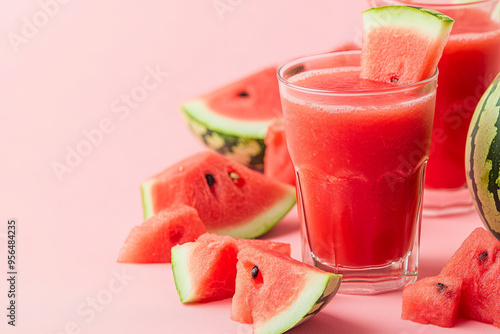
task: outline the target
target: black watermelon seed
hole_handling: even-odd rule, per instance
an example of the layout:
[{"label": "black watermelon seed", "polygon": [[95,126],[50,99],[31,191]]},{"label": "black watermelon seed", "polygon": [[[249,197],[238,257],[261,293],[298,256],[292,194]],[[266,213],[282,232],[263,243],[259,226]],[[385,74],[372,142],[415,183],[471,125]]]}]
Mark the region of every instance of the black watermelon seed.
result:
[{"label": "black watermelon seed", "polygon": [[213,175],[211,174],[205,174],[205,177],[207,182],[209,186],[209,187],[213,186],[214,182],[215,184],[215,179]]},{"label": "black watermelon seed", "polygon": [[478,257],[481,262],[482,262],[487,258],[488,254],[488,252],[486,251],[484,252],[483,252],[478,256],[480,257]]},{"label": "black watermelon seed", "polygon": [[258,275],[259,271],[259,269],[257,265],[255,265],[252,270],[251,273],[253,279],[256,279]]},{"label": "black watermelon seed", "polygon": [[448,287],[442,283],[436,283],[437,289],[438,287],[438,292],[441,293]]},{"label": "black watermelon seed", "polygon": [[237,96],[242,97],[247,97],[249,96],[248,92],[244,91],[241,92],[237,94],[239,95]]},{"label": "black watermelon seed", "polygon": [[400,80],[396,77],[391,77],[390,81],[393,83],[396,83]]}]

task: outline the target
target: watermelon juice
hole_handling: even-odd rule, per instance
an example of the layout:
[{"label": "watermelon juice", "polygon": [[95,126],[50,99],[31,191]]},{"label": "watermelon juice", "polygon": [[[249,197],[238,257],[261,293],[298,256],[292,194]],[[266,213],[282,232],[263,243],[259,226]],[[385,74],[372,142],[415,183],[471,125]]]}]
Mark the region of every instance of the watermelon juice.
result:
[{"label": "watermelon juice", "polygon": [[423,82],[406,87],[360,79],[360,51],[350,51],[319,55],[297,60],[281,67],[278,73],[288,146],[297,177],[298,204],[302,235],[304,260],[323,269],[344,275],[341,289],[345,292],[349,289],[345,282],[363,282],[358,286],[352,285],[350,292],[359,293],[367,281],[371,284],[368,293],[398,288],[416,279],[422,189],[425,168],[430,146],[435,103],[436,75]]},{"label": "watermelon juice", "polygon": [[496,14],[500,20],[500,13],[494,12],[493,8],[498,0],[485,0],[474,3],[454,3],[450,0],[432,1],[432,3],[408,1],[376,0],[377,6],[399,4],[421,6],[437,10],[453,18],[455,22],[439,64],[439,84],[437,95],[432,144],[425,178],[426,196],[423,211],[430,214],[443,214],[471,210],[472,204],[466,187],[466,178],[464,161],[466,137],[472,115],[479,100],[494,78],[500,71],[500,24],[492,19]]}]

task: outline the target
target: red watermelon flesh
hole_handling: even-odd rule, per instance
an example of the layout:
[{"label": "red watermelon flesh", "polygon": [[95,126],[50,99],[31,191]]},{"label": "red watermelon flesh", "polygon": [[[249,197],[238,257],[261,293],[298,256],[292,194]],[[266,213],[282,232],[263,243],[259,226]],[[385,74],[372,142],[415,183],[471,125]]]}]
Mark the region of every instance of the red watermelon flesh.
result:
[{"label": "red watermelon flesh", "polygon": [[225,299],[233,296],[235,288],[237,253],[240,248],[249,245],[267,248],[288,256],[290,255],[290,244],[264,240],[244,239],[234,239],[228,236],[221,236],[209,233],[205,233],[198,237],[196,241],[177,246],[172,249],[172,267],[178,293],[180,298],[183,303],[190,302],[204,302]]},{"label": "red watermelon flesh", "polygon": [[168,168],[161,173],[142,184],[143,201],[146,217],[156,213],[176,203],[182,203],[194,207],[205,225],[208,232],[228,235],[241,238],[252,238],[262,235],[275,225],[295,205],[295,188],[271,179],[223,156],[211,151],[206,151],[192,156]]},{"label": "red watermelon flesh", "polygon": [[461,277],[463,281],[460,305],[460,316],[477,320],[482,322],[491,323],[498,327],[500,327],[500,242],[491,234],[483,228],[477,228],[471,234],[462,244],[442,270],[440,275]]},{"label": "red watermelon flesh", "polygon": [[133,228],[130,233],[120,251],[117,261],[121,263],[169,263],[171,260],[171,248],[176,245],[195,240],[197,237],[205,232],[205,227],[194,208],[185,205],[179,204],[166,209],[145,221],[140,225]]},{"label": "red watermelon flesh", "polygon": [[232,300],[231,319],[244,323],[253,323],[254,333],[281,333],[307,320],[319,312],[333,297],[337,291],[340,284],[340,276],[328,273],[278,253],[258,247],[247,246],[239,250],[238,257],[235,293]]},{"label": "red watermelon flesh", "polygon": [[[258,246],[266,248],[280,253],[287,256],[291,256],[291,247],[289,243],[276,242],[269,240],[250,239],[246,239],[234,238],[239,248],[247,246]],[[209,241],[216,240],[220,236],[212,233],[204,233],[197,238],[197,241]]]},{"label": "red watermelon flesh", "polygon": [[208,94],[202,98],[209,109],[214,110],[221,115],[231,118],[243,119],[249,121],[259,121],[268,120],[282,115],[281,105],[277,77],[277,67],[269,67]]},{"label": "red watermelon flesh", "polygon": [[295,186],[296,180],[295,170],[288,151],[285,130],[285,125],[283,119],[274,119],[271,123],[268,128],[265,139],[266,150],[264,157],[264,175],[279,181]]},{"label": "red watermelon flesh", "polygon": [[461,292],[462,278],[447,276],[436,276],[434,277],[427,277],[405,287],[403,293],[402,319],[412,321],[423,324],[431,324],[443,327],[453,327],[457,319]]}]

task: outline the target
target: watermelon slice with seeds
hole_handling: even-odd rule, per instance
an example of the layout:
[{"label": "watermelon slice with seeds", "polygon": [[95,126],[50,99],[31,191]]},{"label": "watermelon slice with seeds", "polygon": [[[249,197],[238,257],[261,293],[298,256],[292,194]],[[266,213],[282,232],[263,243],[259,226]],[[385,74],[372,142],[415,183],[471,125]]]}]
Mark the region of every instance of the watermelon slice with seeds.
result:
[{"label": "watermelon slice with seeds", "polygon": [[319,312],[334,296],[338,290],[341,280],[341,276],[326,272],[275,252],[258,247],[247,246],[239,250],[238,257],[235,293],[233,297],[231,311],[231,319],[243,323],[253,323],[254,333],[282,333],[304,322]]},{"label": "watermelon slice with seeds", "polygon": [[132,229],[127,238],[119,253],[118,262],[123,263],[169,263],[171,259],[171,248],[176,245],[195,240],[199,236],[205,232],[205,227],[194,208],[181,204],[177,204],[160,212]]},{"label": "watermelon slice with seeds", "polygon": [[500,242],[490,233],[483,228],[476,228],[462,244],[442,270],[440,275],[453,276],[459,277],[463,280],[461,301],[460,302],[460,316],[477,320],[482,322],[494,324],[496,327],[500,327]]},{"label": "watermelon slice with seeds", "polygon": [[204,233],[195,241],[172,247],[172,270],[178,294],[182,303],[214,301],[232,297],[235,289],[237,253],[240,248],[250,245],[270,249],[290,257],[291,250],[290,244],[265,240],[247,239],[234,239],[228,236],[221,236],[209,233]]},{"label": "watermelon slice with seeds", "polygon": [[289,185],[278,182],[267,177],[219,154],[211,151],[206,151],[194,155],[168,168],[163,172],[148,180],[141,185],[145,219],[174,204],[179,203],[194,207],[206,227],[207,232],[228,235],[237,238],[255,238],[267,232],[289,212],[296,202],[295,188]]},{"label": "watermelon slice with seeds", "polygon": [[403,85],[419,82],[433,76],[454,22],[453,19],[439,12],[424,8],[404,6],[387,6],[383,7],[373,8],[363,11],[363,32],[361,66],[361,78]]},{"label": "watermelon slice with seeds", "polygon": [[402,319],[424,324],[431,324],[443,327],[453,327],[457,321],[461,293],[462,279],[458,277],[448,276],[436,276],[434,277],[427,277],[409,285],[404,288],[403,293]]},{"label": "watermelon slice with seeds", "polygon": [[267,128],[272,119],[282,116],[281,106],[278,83],[276,75],[277,67],[269,67],[245,77],[205,95],[182,104],[181,109],[185,120],[194,134],[213,150],[249,167],[262,172],[265,147],[264,140]]}]

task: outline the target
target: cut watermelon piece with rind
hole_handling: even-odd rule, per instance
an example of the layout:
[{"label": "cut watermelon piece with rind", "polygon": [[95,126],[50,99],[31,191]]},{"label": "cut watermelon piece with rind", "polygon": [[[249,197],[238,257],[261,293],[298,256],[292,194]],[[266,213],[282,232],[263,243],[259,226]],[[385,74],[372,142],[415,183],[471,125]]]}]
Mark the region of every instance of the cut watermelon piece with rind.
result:
[{"label": "cut watermelon piece with rind", "polygon": [[172,269],[177,290],[181,302],[185,303],[214,301],[232,297],[235,290],[237,251],[241,248],[251,245],[266,248],[290,257],[291,250],[290,244],[265,240],[247,239],[234,239],[228,236],[222,236],[210,233],[206,233],[199,236],[196,241],[183,244],[172,248]]},{"label": "cut watermelon piece with rind", "polygon": [[402,319],[424,324],[431,324],[443,327],[453,327],[457,321],[460,299],[462,283],[462,279],[458,277],[448,276],[436,276],[434,277],[426,277],[406,286],[403,290]]},{"label": "cut watermelon piece with rind", "polygon": [[238,247],[234,239],[227,236],[221,236],[216,240],[191,242],[176,246],[172,248],[172,269],[175,283],[180,300],[184,303],[193,302],[205,302],[219,300],[232,297],[235,289],[236,268]]},{"label": "cut watermelon piece with rind", "polygon": [[[239,250],[238,257],[236,287],[232,302],[231,319],[244,323],[253,323],[254,333],[282,333],[304,322],[316,314],[331,300],[338,290],[342,277],[321,270],[275,252],[256,247],[249,246]],[[258,268],[256,275],[254,267]]]},{"label": "cut watermelon piece with rind", "polygon": [[463,281],[462,288],[459,313],[461,317],[473,319],[498,326],[500,325],[500,282],[497,277],[500,277],[500,242],[490,233],[483,228],[476,228],[464,241],[460,247],[454,254],[449,261],[443,268],[440,275],[460,277]]},{"label": "cut watermelon piece with rind", "polygon": [[179,204],[163,210],[132,229],[120,251],[117,261],[121,263],[169,263],[171,260],[171,248],[176,245],[195,240],[199,236],[205,232],[205,227],[194,208],[185,205]]},{"label": "cut watermelon piece with rind", "polygon": [[406,85],[419,82],[431,77],[434,73],[441,56],[454,22],[453,19],[439,12],[426,8],[403,6],[386,6],[369,9],[363,12],[363,39],[361,65],[361,78],[391,83],[398,85]]},{"label": "cut watermelon piece with rind", "polygon": [[[143,183],[141,187],[145,218],[175,203],[181,203],[196,208],[200,217],[204,223],[208,232],[227,235],[237,238],[255,238],[267,232],[285,216],[296,203],[295,188],[268,178],[263,175],[212,151],[208,151],[193,155],[168,168],[163,172]],[[214,179],[213,185],[208,185],[206,177],[209,173]]]},{"label": "cut watermelon piece with rind", "polygon": [[276,76],[277,67],[269,67],[224,86],[203,96],[182,104],[181,109],[185,119],[193,133],[211,149],[251,168],[259,171],[263,171],[263,160],[265,148],[264,141],[266,130],[271,120],[282,115],[278,84]]}]

